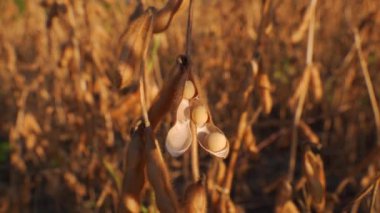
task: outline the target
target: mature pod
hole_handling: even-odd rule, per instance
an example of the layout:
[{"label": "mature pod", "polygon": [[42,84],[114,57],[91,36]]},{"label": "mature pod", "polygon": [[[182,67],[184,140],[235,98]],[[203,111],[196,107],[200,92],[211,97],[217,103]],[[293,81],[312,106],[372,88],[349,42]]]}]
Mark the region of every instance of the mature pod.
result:
[{"label": "mature pod", "polygon": [[276,197],[276,203],[275,212],[278,213],[298,213],[299,211],[298,209],[292,201],[291,199],[292,191],[292,187],[289,182],[290,181],[284,180],[280,183],[280,184]]},{"label": "mature pod", "polygon": [[156,199],[156,203],[158,208],[160,212],[175,213],[179,211],[179,207],[174,191],[173,191],[168,170],[161,153],[158,143],[153,134],[152,130],[149,127],[144,129],[144,133],[146,145],[145,148],[145,152],[147,163],[147,176],[150,183],[154,191]]},{"label": "mature pod", "polygon": [[122,89],[129,85],[134,75],[139,74],[142,65],[144,54],[149,46],[152,36],[153,11],[150,8],[139,17],[132,22],[129,27],[127,31],[122,38],[122,41],[125,42],[120,53],[119,57],[118,74],[120,75],[113,77],[116,79],[113,79],[119,88]]},{"label": "mature pod", "polygon": [[325,177],[324,173],[323,162],[320,156],[315,154],[309,150],[307,150],[304,155],[303,165],[305,174],[307,179],[306,185],[311,199],[312,204],[314,208],[317,212],[322,212],[325,208],[325,202],[326,204],[325,197],[326,197],[325,192],[326,183],[325,182]]},{"label": "mature pod", "polygon": [[255,136],[252,131],[250,126],[247,126],[244,135],[244,140],[243,138],[244,143],[247,148],[249,152],[255,155],[257,155],[259,151],[256,144],[256,140]]},{"label": "mature pod", "polygon": [[317,135],[305,122],[301,120],[299,124],[299,126],[302,131],[302,132],[310,142],[316,145],[320,145],[320,141],[318,136]]},{"label": "mature pod", "polygon": [[211,123],[207,123],[207,124],[197,130],[197,139],[200,145],[204,150],[213,155],[220,158],[226,158],[229,152],[229,143],[226,137],[222,131],[214,125]]},{"label": "mature pod", "polygon": [[308,7],[308,8],[302,20],[302,22],[301,24],[296,31],[292,34],[291,39],[292,43],[299,43],[304,37],[306,31],[307,31],[310,21],[312,12],[311,7]]},{"label": "mature pod", "polygon": [[159,33],[164,31],[168,28],[175,13],[177,12],[183,1],[184,0],[169,0],[166,5],[155,14],[153,26],[153,32],[155,33]]},{"label": "mature pod", "polygon": [[317,66],[313,65],[310,71],[311,71],[310,76],[311,86],[313,95],[316,101],[319,102],[322,98],[323,94],[323,90],[322,83],[319,70]]},{"label": "mature pod", "polygon": [[182,99],[184,87],[189,74],[188,59],[184,56],[180,56],[177,61],[176,72],[173,77],[173,78],[168,81],[163,87],[159,93],[158,97],[155,98],[151,107],[148,112],[148,116],[153,130],[155,130],[159,122],[165,114],[172,110],[176,110],[178,107]]},{"label": "mature pod", "polygon": [[191,213],[196,212],[198,213],[207,212],[207,197],[204,184],[202,184],[202,180],[200,180],[196,182],[187,187],[185,194],[184,205],[184,212],[187,213]]},{"label": "mature pod", "polygon": [[142,124],[140,123],[136,130],[133,131],[131,137],[132,139],[127,148],[125,173],[123,181],[123,188],[122,201],[120,207],[128,212],[140,212],[140,202],[142,194],[142,190],[145,182],[145,175],[144,171],[146,163],[144,151],[145,144],[142,137]]},{"label": "mature pod", "polygon": [[265,73],[259,73],[258,76],[258,81],[259,91],[261,102],[262,107],[265,114],[269,114],[270,113],[272,108],[273,102],[271,95],[271,86],[268,75]]}]

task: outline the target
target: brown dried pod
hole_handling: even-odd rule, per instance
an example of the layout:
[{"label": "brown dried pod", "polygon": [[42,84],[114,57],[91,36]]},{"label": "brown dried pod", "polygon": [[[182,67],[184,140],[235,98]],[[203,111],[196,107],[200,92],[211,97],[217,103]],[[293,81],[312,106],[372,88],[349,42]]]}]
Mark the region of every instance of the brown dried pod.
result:
[{"label": "brown dried pod", "polygon": [[154,19],[153,30],[154,33],[159,33],[164,31],[168,28],[175,13],[177,12],[183,1],[184,0],[169,0],[165,6],[163,8],[156,12]]},{"label": "brown dried pod", "polygon": [[271,111],[273,105],[273,101],[271,95],[271,86],[268,75],[265,73],[259,73],[257,78],[258,82],[259,89],[259,93],[262,107],[265,114],[269,114]]},{"label": "brown dried pod", "polygon": [[312,205],[317,212],[321,212],[325,209],[326,197],[325,189],[326,185],[323,164],[323,162],[320,156],[315,154],[309,150],[307,150],[304,155],[303,165],[305,174],[307,179],[306,185],[311,201]]},{"label": "brown dried pod", "polygon": [[320,145],[320,141],[319,138],[315,132],[311,129],[309,125],[308,125],[303,121],[302,120],[299,122],[299,126],[302,132],[310,142],[316,145]]},{"label": "brown dried pod", "polygon": [[291,36],[291,39],[292,43],[297,43],[301,41],[304,37],[305,33],[307,30],[310,22],[311,12],[311,8],[310,6],[304,15],[301,25],[298,28]]},{"label": "brown dried pod", "polygon": [[292,191],[292,187],[289,182],[290,181],[284,180],[282,180],[279,186],[279,188],[276,197],[276,203],[275,212],[278,213],[298,213],[299,211],[298,209],[292,201],[291,199]]},{"label": "brown dried pod", "polygon": [[323,94],[323,90],[322,83],[319,70],[317,66],[313,65],[311,68],[310,79],[311,87],[313,95],[316,101],[319,102],[322,98]]},{"label": "brown dried pod", "polygon": [[189,73],[188,64],[188,59],[184,56],[180,56],[177,60],[176,72],[172,78],[163,87],[160,91],[158,95],[153,102],[153,103],[148,112],[148,116],[153,129],[154,131],[159,122],[165,114],[171,111],[177,110],[182,100],[183,93],[185,85],[185,83],[188,78]]},{"label": "brown dried pod", "polygon": [[142,134],[142,130],[143,126],[141,122],[136,129],[132,133],[131,137],[131,141],[128,146],[126,156],[126,164],[125,173],[123,181],[123,187],[122,202],[120,208],[125,210],[128,212],[140,212],[140,202],[142,194],[142,190],[145,182],[145,171],[144,173],[146,162],[144,152],[145,143],[143,141]]},{"label": "brown dried pod", "polygon": [[197,212],[198,213],[207,212],[207,196],[204,184],[202,184],[202,180],[200,180],[196,182],[187,187],[185,194],[184,205],[184,212],[189,213]]},{"label": "brown dried pod", "polygon": [[122,38],[124,44],[120,53],[119,58],[118,72],[120,79],[113,79],[117,85],[117,87],[121,89],[125,87],[130,84],[133,79],[133,76],[139,73],[142,65],[144,55],[148,48],[152,37],[152,33],[153,13],[150,8],[139,17],[131,23],[127,31]]},{"label": "brown dried pod", "polygon": [[158,208],[161,212],[167,212],[169,213],[174,212],[178,212],[179,208],[178,202],[177,200],[171,184],[169,172],[167,167],[165,163],[157,141],[154,136],[152,131],[149,127],[144,129],[145,143],[146,141],[145,152],[147,164],[147,176],[150,183],[154,191],[156,199],[156,203]]},{"label": "brown dried pod", "polygon": [[297,102],[299,99],[301,95],[308,87],[310,80],[311,71],[307,69],[311,69],[311,66],[307,66],[303,72],[302,76],[298,83],[296,90],[293,94],[288,103],[290,107],[290,108],[295,109]]},{"label": "brown dried pod", "polygon": [[249,152],[255,155],[257,155],[259,151],[259,150],[256,143],[256,139],[252,131],[250,126],[247,126],[244,135],[244,140],[243,138],[244,143],[247,148]]},{"label": "brown dried pod", "polygon": [[293,201],[289,200],[288,200],[284,205],[281,210],[281,213],[298,213],[300,212],[297,207],[294,203]]}]

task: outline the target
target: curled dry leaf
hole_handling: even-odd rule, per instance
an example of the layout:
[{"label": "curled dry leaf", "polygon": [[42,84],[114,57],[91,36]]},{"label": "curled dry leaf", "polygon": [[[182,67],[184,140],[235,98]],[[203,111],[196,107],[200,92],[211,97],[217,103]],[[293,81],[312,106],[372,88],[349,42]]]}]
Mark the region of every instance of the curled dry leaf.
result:
[{"label": "curled dry leaf", "polygon": [[202,180],[200,180],[196,182],[187,187],[185,194],[184,205],[184,212],[189,213],[197,212],[198,213],[207,212],[207,195],[205,190],[205,186],[202,184]]},{"label": "curled dry leaf", "polygon": [[265,73],[259,73],[258,76],[258,82],[260,98],[262,107],[263,107],[263,111],[264,113],[269,114],[271,111],[273,105],[273,101],[271,95],[271,86],[268,75]]},{"label": "curled dry leaf", "polygon": [[309,150],[307,150],[304,155],[304,159],[303,164],[304,169],[307,180],[306,184],[312,204],[314,208],[317,212],[322,212],[325,208],[325,186],[326,188],[325,182],[325,178],[323,164],[322,160],[320,156],[315,154]]}]

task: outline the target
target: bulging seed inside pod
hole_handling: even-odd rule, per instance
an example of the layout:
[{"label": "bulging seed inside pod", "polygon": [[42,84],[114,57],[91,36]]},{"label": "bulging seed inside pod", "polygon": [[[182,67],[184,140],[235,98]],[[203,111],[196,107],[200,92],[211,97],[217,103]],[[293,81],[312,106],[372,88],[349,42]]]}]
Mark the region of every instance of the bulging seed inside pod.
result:
[{"label": "bulging seed inside pod", "polygon": [[222,134],[218,132],[213,132],[208,135],[204,144],[205,148],[209,149],[210,151],[217,152],[225,148],[226,146],[227,141],[225,136]]},{"label": "bulging seed inside pod", "polygon": [[194,83],[193,85],[192,81],[187,80],[185,83],[183,95],[183,98],[188,99],[190,99],[194,97],[195,93],[196,93]]},{"label": "bulging seed inside pod", "polygon": [[197,105],[199,106],[194,107],[191,112],[191,118],[194,123],[199,127],[204,125],[207,122],[208,118],[208,113],[206,107],[202,105]]}]

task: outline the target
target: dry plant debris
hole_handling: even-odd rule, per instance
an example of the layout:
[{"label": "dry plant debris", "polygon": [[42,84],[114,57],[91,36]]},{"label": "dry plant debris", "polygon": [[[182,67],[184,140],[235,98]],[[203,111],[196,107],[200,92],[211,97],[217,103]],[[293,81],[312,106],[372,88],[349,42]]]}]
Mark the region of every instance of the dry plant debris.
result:
[{"label": "dry plant debris", "polygon": [[0,118],[0,212],[287,212],[380,212],[379,180],[380,162],[379,68],[380,64],[380,2],[371,0],[355,1],[327,1],[307,0],[291,1],[269,0],[206,1],[194,0],[38,0],[0,0]]}]

